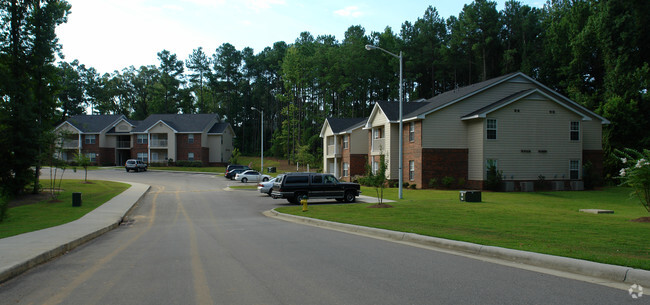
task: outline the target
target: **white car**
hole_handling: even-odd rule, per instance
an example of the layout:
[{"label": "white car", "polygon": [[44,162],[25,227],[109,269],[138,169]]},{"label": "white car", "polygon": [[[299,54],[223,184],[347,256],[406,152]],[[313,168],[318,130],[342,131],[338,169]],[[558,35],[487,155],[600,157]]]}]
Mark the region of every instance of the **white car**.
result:
[{"label": "white car", "polygon": [[266,182],[270,180],[272,176],[262,174],[257,171],[253,170],[248,170],[238,174],[235,176],[235,180],[240,181],[243,183],[247,183],[248,181],[257,182]]},{"label": "white car", "polygon": [[260,192],[260,193],[267,194],[270,196],[272,191],[272,186],[273,188],[274,182],[278,179],[277,177],[265,182],[259,182],[257,188]]}]

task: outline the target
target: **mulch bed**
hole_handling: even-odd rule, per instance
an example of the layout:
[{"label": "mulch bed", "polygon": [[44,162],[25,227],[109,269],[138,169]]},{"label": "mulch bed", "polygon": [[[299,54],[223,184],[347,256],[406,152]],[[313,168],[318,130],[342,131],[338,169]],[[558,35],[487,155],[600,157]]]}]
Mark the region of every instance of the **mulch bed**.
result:
[{"label": "mulch bed", "polygon": [[650,217],[641,217],[639,218],[630,220],[630,221],[635,222],[639,222],[650,223]]},{"label": "mulch bed", "polygon": [[393,206],[386,204],[377,204],[373,205],[367,207],[369,208],[392,208]]}]

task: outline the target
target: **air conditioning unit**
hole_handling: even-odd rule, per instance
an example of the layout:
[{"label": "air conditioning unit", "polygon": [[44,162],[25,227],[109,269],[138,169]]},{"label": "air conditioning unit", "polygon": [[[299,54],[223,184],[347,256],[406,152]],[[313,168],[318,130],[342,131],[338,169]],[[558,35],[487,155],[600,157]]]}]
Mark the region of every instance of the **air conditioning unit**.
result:
[{"label": "air conditioning unit", "polygon": [[515,185],[513,181],[505,181],[504,183],[503,181],[504,191],[507,192],[514,192],[515,188]]},{"label": "air conditioning unit", "polygon": [[565,185],[564,181],[553,181],[552,184],[552,190],[555,191],[563,191],[565,187]]},{"label": "air conditioning unit", "polygon": [[523,192],[533,192],[534,190],[534,186],[533,182],[520,182],[520,191]]},{"label": "air conditioning unit", "polygon": [[570,182],[571,190],[576,191],[580,191],[584,190],[584,182],[582,181],[572,181]]}]

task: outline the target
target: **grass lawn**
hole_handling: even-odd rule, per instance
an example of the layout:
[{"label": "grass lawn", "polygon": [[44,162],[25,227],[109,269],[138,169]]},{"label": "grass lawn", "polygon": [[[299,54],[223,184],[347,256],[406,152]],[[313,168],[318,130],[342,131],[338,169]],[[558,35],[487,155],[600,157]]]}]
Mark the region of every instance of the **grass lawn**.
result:
[{"label": "grass lawn", "polygon": [[[44,196],[40,202],[21,205],[9,208],[8,213],[8,217],[2,222],[0,222],[0,238],[3,238],[37,230],[48,228],[70,222],[80,218],[130,187],[127,184],[109,181],[93,181],[89,180],[90,184],[86,184],[79,180],[63,180],[61,187],[63,190],[58,197],[59,202],[50,202],[50,196]],[[82,192],[82,207],[72,207],[72,192]],[[15,204],[20,204],[21,200],[9,202]]]},{"label": "grass lawn", "polygon": [[[404,189],[404,200],[390,204],[393,208],[367,208],[370,204],[347,204],[309,205],[309,212],[302,212],[300,205],[277,208],[279,212],[339,222],[413,233],[481,244],[575,258],[650,270],[650,248],[647,238],[650,231],[650,223],[637,223],[629,220],[650,215],[636,199],[629,196],[630,188],[612,187],[599,191],[514,193],[482,192],[482,203],[459,202],[458,191],[418,190]],[[614,210],[615,214],[590,214],[577,211],[589,208]],[[397,189],[386,189],[384,198],[396,200]],[[375,196],[375,189],[363,187],[363,195]]]}]

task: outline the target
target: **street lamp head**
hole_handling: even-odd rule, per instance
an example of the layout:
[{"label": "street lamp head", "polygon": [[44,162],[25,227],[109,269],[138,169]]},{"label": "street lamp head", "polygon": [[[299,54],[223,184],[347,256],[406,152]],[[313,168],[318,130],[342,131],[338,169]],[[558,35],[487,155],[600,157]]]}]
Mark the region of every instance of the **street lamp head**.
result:
[{"label": "street lamp head", "polygon": [[368,44],[366,46],[365,44],[365,49],[367,50],[371,50],[376,48],[375,46]]},{"label": "street lamp head", "polygon": [[252,110],[258,110],[254,107],[249,108]]}]

